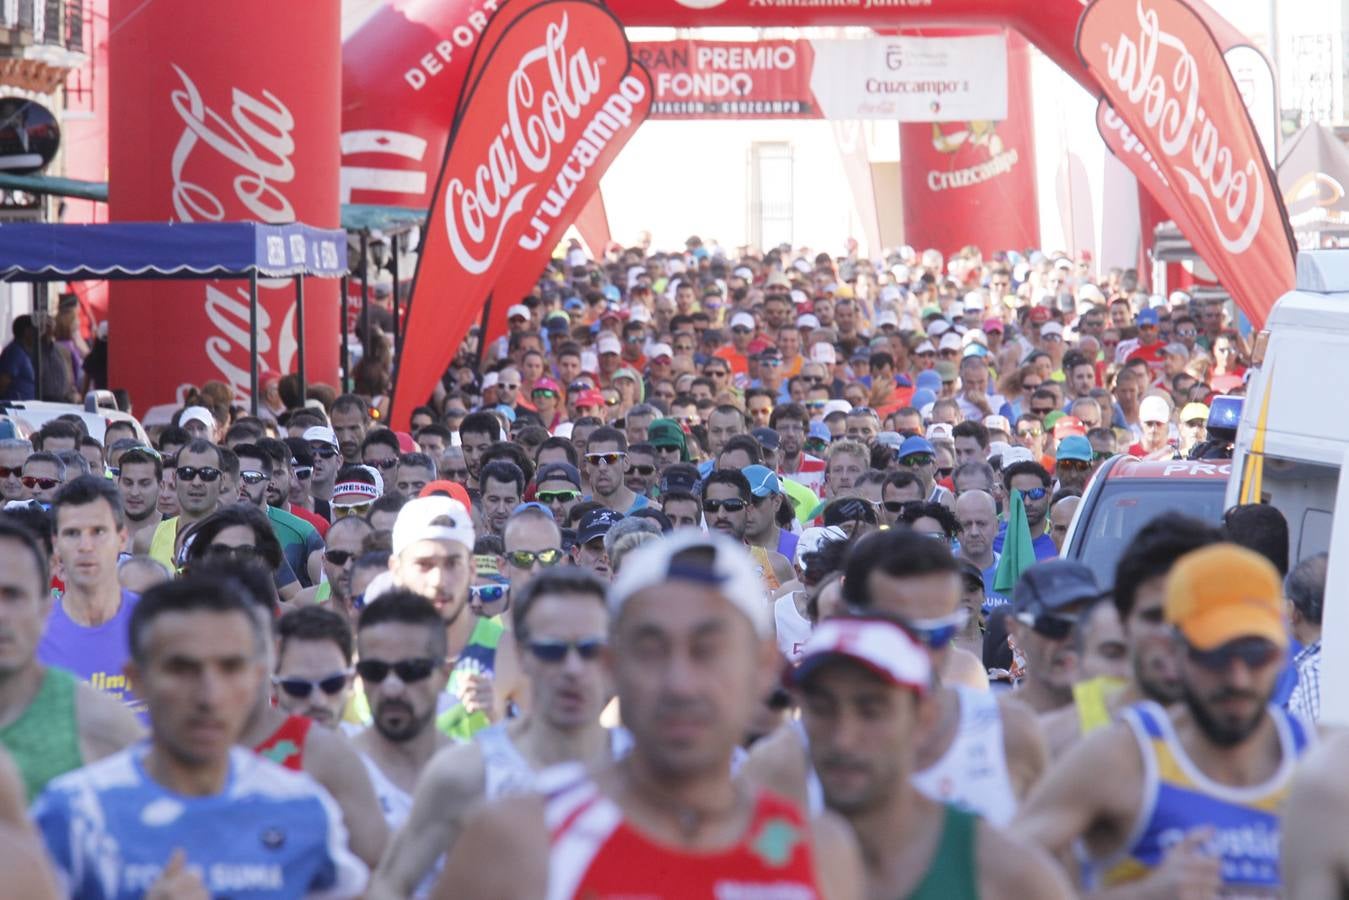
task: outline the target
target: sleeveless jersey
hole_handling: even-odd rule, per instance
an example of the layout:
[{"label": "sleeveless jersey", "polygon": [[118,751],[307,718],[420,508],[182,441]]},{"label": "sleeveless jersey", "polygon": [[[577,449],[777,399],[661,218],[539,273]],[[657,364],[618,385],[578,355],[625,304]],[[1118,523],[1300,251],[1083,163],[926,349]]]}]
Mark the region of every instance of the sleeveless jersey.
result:
[{"label": "sleeveless jersey", "polygon": [[61,600],[54,602],[48,615],[35,655],[41,663],[70,671],[96,689],[122,702],[145,721],[146,717],[144,706],[133,694],[123,668],[130,655],[128,635],[130,619],[140,596],[123,589],[118,611],[104,623],[91,627],[78,624],[69,617]]},{"label": "sleeveless jersey", "polygon": [[802,646],[811,634],[811,624],[799,611],[795,602],[795,592],[778,598],[774,603],[774,616],[778,648],[789,663],[795,664],[800,661]]},{"label": "sleeveless jersey", "polygon": [[775,591],[781,586],[774,570],[766,548],[751,545],[747,547],[767,592]]},{"label": "sleeveless jersey", "polygon": [[364,888],[368,874],[365,865],[351,853],[341,813],[329,794],[308,775],[286,771],[238,746],[230,750],[229,771],[222,791],[209,796],[185,796],[162,787],[143,768],[148,744],[140,743],[91,765],[54,779],[30,810],[61,883],[62,895],[96,900],[130,900],[143,897],[177,847],[183,849],[189,866],[197,870],[211,896],[242,900],[266,900],[307,896],[358,896]]},{"label": "sleeveless jersey", "polygon": [[436,725],[440,731],[457,740],[467,740],[491,723],[484,712],[468,713],[459,701],[459,695],[470,675],[494,675],[495,652],[505,630],[498,617],[478,619],[467,643],[461,652],[451,672],[445,692],[440,695]]},{"label": "sleeveless jersey", "polygon": [[936,801],[951,804],[981,816],[1000,828],[1011,822],[1017,805],[1007,764],[1001,712],[995,694],[954,685],[959,699],[959,721],[955,737],[945,754],[930,767],[914,774],[910,781],[921,793]]},{"label": "sleeveless jersey", "polygon": [[306,716],[290,715],[274,733],[255,747],[254,752],[285,768],[298,772],[303,770],[303,756],[304,744],[313,721]]},{"label": "sleeveless jersey", "polygon": [[1237,787],[1219,784],[1206,776],[1184,752],[1165,709],[1147,700],[1122,712],[1137,742],[1144,766],[1144,788],[1140,815],[1126,845],[1128,849],[1100,866],[1104,886],[1134,881],[1159,865],[1169,848],[1192,829],[1208,826],[1216,830],[1208,849],[1222,860],[1223,897],[1251,898],[1282,896],[1279,866],[1280,810],[1288,793],[1296,762],[1309,746],[1312,737],[1301,722],[1274,705],[1268,708],[1280,740],[1281,764],[1265,784]]},{"label": "sleeveless jersey", "polygon": [[[533,768],[514,743],[507,730],[508,722],[502,721],[476,732],[473,739],[480,746],[484,768],[484,799],[490,801],[501,797],[516,795],[534,790],[539,771]],[[632,745],[631,734],[621,727],[608,729],[611,760],[619,760],[628,753]]]},{"label": "sleeveless jersey", "polygon": [[906,900],[978,900],[977,841],[977,815],[946,804],[941,836],[936,850],[922,879],[914,890],[908,894]]},{"label": "sleeveless jersey", "polygon": [[411,811],[413,800],[412,796],[391,781],[373,760],[363,753],[359,755],[367,771],[387,824],[391,832],[395,831],[405,823]]},{"label": "sleeveless jersey", "polygon": [[179,518],[176,516],[162,521],[157,525],[153,534],[149,554],[151,558],[161,563],[173,574],[178,571],[175,548]]},{"label": "sleeveless jersey", "polygon": [[50,780],[85,765],[80,745],[76,706],[77,679],[70,673],[58,668],[48,667],[44,671],[38,691],[29,705],[17,719],[0,730],[0,742],[13,758],[23,780],[27,803],[36,798]]},{"label": "sleeveless jersey", "polygon": [[541,774],[538,785],[546,798],[546,822],[551,837],[548,900],[617,900],[621,898],[677,898],[681,900],[724,898],[774,898],[778,900],[816,900],[819,895],[808,826],[795,805],[766,791],[758,792],[748,827],[740,841],[721,851],[685,852],[652,840],[624,820],[620,807],[598,789],[579,763],[568,763]]}]

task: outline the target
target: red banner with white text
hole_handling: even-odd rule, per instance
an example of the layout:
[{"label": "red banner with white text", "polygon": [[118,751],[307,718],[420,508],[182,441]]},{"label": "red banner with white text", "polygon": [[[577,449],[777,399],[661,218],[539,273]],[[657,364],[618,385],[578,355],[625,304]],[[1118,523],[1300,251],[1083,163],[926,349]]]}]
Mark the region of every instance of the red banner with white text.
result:
[{"label": "red banner with white text", "polygon": [[[233,0],[226,10],[214,3],[146,3],[141,0],[114,0],[110,12],[109,210],[112,221],[224,221],[299,222],[331,229],[339,226],[338,176],[340,11],[337,4],[297,4],[260,0]],[[110,381],[128,390],[138,409],[174,401],[178,386],[222,380],[242,399],[250,388],[249,301],[245,281],[115,282],[109,307],[111,343]],[[261,283],[258,346],[262,374],[294,371],[297,353],[293,281]],[[311,381],[337,382],[338,283],[315,278],[306,287],[306,364]]]},{"label": "red banner with white text", "polygon": [[1156,195],[1246,315],[1259,327],[1277,298],[1295,285],[1295,246],[1275,178],[1219,44],[1200,14],[1181,0],[1094,0],[1081,17],[1076,42],[1083,62],[1100,83],[1105,101],[1156,164],[1156,176],[1146,172],[1137,154],[1123,156],[1145,184],[1159,176],[1167,188]]},{"label": "red banner with white text", "polygon": [[547,241],[560,221],[565,228],[568,204],[588,199],[578,190],[587,179],[598,179],[650,98],[649,80],[633,59],[622,25],[602,5],[585,0],[507,0],[486,25],[469,66],[432,202],[409,307],[390,417],[392,428],[406,428],[412,408],[426,401],[517,249],[547,253],[553,248]]}]

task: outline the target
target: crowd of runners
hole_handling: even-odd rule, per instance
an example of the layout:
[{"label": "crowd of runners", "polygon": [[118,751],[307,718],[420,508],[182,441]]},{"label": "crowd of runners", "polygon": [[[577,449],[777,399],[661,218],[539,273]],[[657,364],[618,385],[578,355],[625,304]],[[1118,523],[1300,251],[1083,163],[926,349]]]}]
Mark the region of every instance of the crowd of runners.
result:
[{"label": "crowd of runners", "polygon": [[[1333,898],[1349,890],[1349,779],[1337,765],[1349,739],[1316,739],[1325,556],[1289,560],[1286,522],[1270,507],[1234,507],[1219,523],[1163,513],[1129,541],[1110,580],[1059,553],[1092,473],[1116,453],[1159,461],[1203,454],[1212,399],[1243,392],[1247,347],[1222,302],[1149,294],[1136,275],[1056,254],[897,252],[880,261],[794,250],[730,253],[694,237],[678,252],[616,247],[597,260],[572,247],[509,313],[506,335],[472,334],[408,429],[387,427],[395,314],[385,285],[355,327],[366,351],[344,388],[268,377],[258,416],[220,384],[202,385],[164,427],[111,419],[98,434],[74,411],[30,430],[0,415],[0,895],[20,897],[722,898]],[[0,395],[32,399],[34,354],[44,351],[77,385],[88,348],[38,335],[27,321],[0,355]]]}]

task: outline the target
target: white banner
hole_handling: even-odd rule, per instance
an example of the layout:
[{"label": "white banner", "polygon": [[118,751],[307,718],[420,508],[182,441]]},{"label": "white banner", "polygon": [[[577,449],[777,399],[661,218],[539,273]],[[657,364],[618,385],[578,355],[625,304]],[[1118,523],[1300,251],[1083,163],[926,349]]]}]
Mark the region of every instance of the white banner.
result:
[{"label": "white banner", "polygon": [[826,119],[881,119],[905,122],[1001,121],[1007,117],[1007,49],[1004,35],[956,37],[894,37],[863,40],[811,40],[815,56],[810,87]]}]

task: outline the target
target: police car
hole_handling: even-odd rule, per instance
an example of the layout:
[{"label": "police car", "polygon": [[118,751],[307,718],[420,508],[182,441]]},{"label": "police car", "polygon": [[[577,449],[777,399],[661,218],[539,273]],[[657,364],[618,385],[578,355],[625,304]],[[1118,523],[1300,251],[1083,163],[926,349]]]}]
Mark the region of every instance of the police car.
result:
[{"label": "police car", "polygon": [[1106,461],[1094,475],[1075,513],[1064,541],[1062,557],[1079,561],[1091,568],[1099,585],[1105,588],[1114,584],[1116,565],[1125,548],[1145,523],[1165,512],[1172,511],[1218,525],[1226,508],[1224,497],[1232,467],[1230,459],[1147,461],[1121,454]]}]

